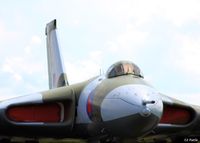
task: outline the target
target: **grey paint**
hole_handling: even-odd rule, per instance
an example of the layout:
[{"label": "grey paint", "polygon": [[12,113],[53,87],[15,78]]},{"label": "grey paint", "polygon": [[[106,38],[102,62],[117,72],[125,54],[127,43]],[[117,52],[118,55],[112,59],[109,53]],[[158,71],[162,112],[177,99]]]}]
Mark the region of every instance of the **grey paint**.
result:
[{"label": "grey paint", "polygon": [[47,51],[48,66],[49,78],[49,87],[50,89],[59,87],[68,85],[67,77],[65,72],[64,70],[64,66],[62,60],[61,53],[60,55],[60,50],[58,42],[58,40],[56,32],[56,20],[54,20],[49,23],[48,23],[46,27]]},{"label": "grey paint", "polygon": [[141,108],[137,106],[129,104],[129,103],[123,100],[118,98],[119,99],[114,99],[115,98],[111,99],[104,99],[103,103],[102,101],[101,109],[101,113],[103,121],[109,121],[124,117],[128,116],[133,115],[141,111]]},{"label": "grey paint", "polygon": [[[151,114],[153,114],[160,118],[162,114],[163,106],[162,102],[159,96],[158,97],[158,92],[154,89],[145,85],[133,84],[129,84],[131,85],[124,85],[114,89],[106,96],[101,105],[101,113],[103,120],[107,121],[136,114],[137,113],[139,113],[144,116],[148,116]],[[152,104],[143,105],[143,104],[144,99],[145,101],[152,100],[156,102]]]},{"label": "grey paint", "polygon": [[78,103],[77,112],[78,114],[76,119],[76,123],[91,123],[91,121],[88,116],[86,109],[87,101],[88,97],[93,90],[95,90],[95,89],[101,82],[105,77],[104,76],[100,76],[98,77],[88,84],[83,90],[80,95]]}]

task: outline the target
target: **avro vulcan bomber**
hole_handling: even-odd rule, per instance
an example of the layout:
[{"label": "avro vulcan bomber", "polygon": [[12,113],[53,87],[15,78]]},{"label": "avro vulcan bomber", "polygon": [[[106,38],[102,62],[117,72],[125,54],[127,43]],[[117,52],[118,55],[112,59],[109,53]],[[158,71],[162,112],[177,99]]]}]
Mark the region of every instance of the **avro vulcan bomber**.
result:
[{"label": "avro vulcan bomber", "polygon": [[117,62],[110,67],[105,74],[97,76],[83,82],[71,85],[68,84],[67,76],[62,64],[58,42],[56,34],[56,19],[46,25],[47,52],[48,60],[49,90],[9,99],[0,102],[0,135],[1,141],[11,142],[12,137],[18,137],[36,142],[44,138],[65,139],[70,138],[83,139],[90,143],[107,143],[132,142],[152,142],[161,143],[169,141],[172,142],[198,140],[200,133],[200,107],[188,104],[172,98],[160,93],[144,80],[141,70],[137,65],[129,61],[121,61]]}]

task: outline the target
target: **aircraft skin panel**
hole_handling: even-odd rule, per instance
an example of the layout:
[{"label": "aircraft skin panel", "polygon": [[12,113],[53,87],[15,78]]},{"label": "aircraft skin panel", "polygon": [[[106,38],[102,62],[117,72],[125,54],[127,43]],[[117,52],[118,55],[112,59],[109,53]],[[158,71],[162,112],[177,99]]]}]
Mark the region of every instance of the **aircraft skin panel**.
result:
[{"label": "aircraft skin panel", "polygon": [[68,85],[68,82],[67,77],[65,72],[64,67],[62,60],[61,53],[60,55],[60,50],[58,42],[58,40],[56,32],[56,20],[54,20],[49,23],[48,23],[46,27],[47,51],[48,68],[49,78],[49,87],[50,89],[64,86]]},{"label": "aircraft skin panel", "polygon": [[138,107],[134,105],[132,105],[121,99],[115,99],[117,98],[111,99],[107,99],[106,97],[102,103],[101,108],[101,112],[102,120],[105,121],[109,121],[117,119],[128,116],[135,114],[138,114],[136,113],[141,112],[141,109]]}]

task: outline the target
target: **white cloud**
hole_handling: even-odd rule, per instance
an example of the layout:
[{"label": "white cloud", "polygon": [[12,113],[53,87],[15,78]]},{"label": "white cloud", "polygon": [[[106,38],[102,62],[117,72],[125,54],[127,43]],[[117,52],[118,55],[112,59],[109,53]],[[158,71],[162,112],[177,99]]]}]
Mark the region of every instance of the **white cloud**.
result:
[{"label": "white cloud", "polygon": [[24,49],[25,53],[27,54],[31,54],[32,48],[31,46],[26,46]]},{"label": "white cloud", "polygon": [[103,52],[99,50],[95,50],[97,51],[93,51],[89,53],[89,61],[92,61],[99,64],[103,61],[102,60]]},{"label": "white cloud", "polygon": [[[14,40],[15,39],[19,38],[20,34],[19,32],[13,31],[9,31],[6,27],[3,21],[0,20],[0,39],[1,43],[0,44],[3,43],[9,42]],[[0,49],[2,48],[1,46]]]},{"label": "white cloud", "polygon": [[106,15],[118,19],[118,21],[125,22],[130,21],[130,18],[134,20],[137,26],[138,25],[143,25],[144,23],[148,23],[152,21],[154,17],[158,17],[169,21],[173,24],[177,26],[181,26],[185,23],[193,21],[197,21],[200,22],[200,11],[199,7],[200,5],[200,1],[196,0],[169,0],[165,1],[155,0],[148,1],[150,0],[139,0],[141,1],[133,0],[122,1],[118,0],[113,0],[108,1],[102,1],[98,3],[98,5]]},{"label": "white cloud", "polygon": [[86,60],[85,61],[77,62],[66,62],[65,65],[67,70],[67,74],[70,85],[71,84],[77,83],[91,78],[98,75],[98,69],[100,69],[100,66],[92,61]]},{"label": "white cloud", "polygon": [[30,43],[32,45],[37,45],[41,44],[41,38],[39,36],[35,35],[33,36],[32,37]]},{"label": "white cloud", "polygon": [[69,81],[70,84],[80,82],[91,78],[100,74],[101,65],[102,59],[102,52],[98,50],[99,51],[93,51],[89,53],[89,57],[86,59],[79,60],[71,62],[65,62],[65,65],[67,74]]},{"label": "white cloud", "polygon": [[200,5],[200,1],[196,0],[189,0],[191,1],[183,0],[169,0],[167,1],[160,1],[160,9],[158,14],[162,17],[163,17],[170,21],[177,26],[181,26],[185,23],[193,21],[199,21],[200,15],[200,11],[199,7]]},{"label": "white cloud", "polygon": [[20,81],[22,80],[22,76],[16,73],[13,74],[15,75],[13,75],[15,80],[19,82]]},{"label": "white cloud", "polygon": [[137,52],[145,42],[146,38],[150,35],[149,34],[148,32],[141,31],[140,28],[133,24],[130,24],[130,23],[126,25],[126,30],[123,32],[117,35],[116,38],[107,42],[106,47],[108,47],[108,51],[111,52],[119,53],[119,54],[123,51],[127,51],[123,53],[131,54],[135,53],[136,54]]},{"label": "white cloud", "polygon": [[127,24],[127,27],[125,32],[118,36],[117,40],[119,44],[119,45],[123,45],[120,47],[124,47],[124,48],[128,47],[134,43],[135,44],[139,44],[143,43],[145,39],[148,35],[148,33],[147,32],[143,32],[139,30],[139,27],[134,26],[136,25],[131,24]]},{"label": "white cloud", "polygon": [[67,27],[77,28],[81,25],[81,21],[80,18],[72,18],[71,20],[67,19],[65,23],[66,23]]},{"label": "white cloud", "polygon": [[29,42],[26,47],[25,47],[23,52],[24,52],[29,55],[31,55],[35,49],[39,50],[39,48],[38,48],[42,43],[42,41],[40,37],[36,35],[34,35],[30,38]]},{"label": "white cloud", "polygon": [[19,71],[14,68],[13,67],[12,63],[11,65],[10,62],[6,61],[9,62],[4,64],[3,63],[1,71],[5,73],[7,73],[11,74],[11,76],[14,80],[16,82],[20,82],[22,80],[22,76],[17,72]]},{"label": "white cloud", "polygon": [[45,90],[47,87],[47,71],[45,71],[46,67],[46,65],[44,69],[44,62],[34,61],[36,60],[31,58],[24,56],[20,57],[15,57],[7,58],[3,63],[1,66],[0,71],[1,75],[6,75],[5,79],[2,80],[6,80],[6,82],[1,84],[3,85],[1,87],[2,90],[8,86],[14,95],[20,94],[18,95],[25,94],[35,92],[39,90]]},{"label": "white cloud", "polygon": [[171,54],[172,59],[174,66],[183,72],[184,72],[189,76],[194,78],[194,77],[200,80],[200,47],[199,49],[200,43],[200,36],[198,37],[191,37],[186,35],[176,34],[175,37],[176,44],[177,47],[171,50],[172,56]]},{"label": "white cloud", "polygon": [[131,0],[125,1],[116,0],[113,0],[109,1],[100,1],[97,5],[101,7],[100,8],[106,16],[110,16],[116,19],[118,19],[118,21],[125,22],[129,22],[130,18],[134,18],[136,19],[132,19],[137,21],[138,25],[143,23],[149,21],[149,17],[150,19],[156,11],[157,10],[156,6],[157,6],[154,1],[135,1]]},{"label": "white cloud", "polygon": [[6,59],[4,64],[2,66],[2,70],[3,72],[14,73],[17,71],[21,73],[31,74],[30,75],[33,73],[39,72],[42,67],[43,66],[39,63],[32,61],[30,60],[32,59],[28,59],[25,57],[14,57],[12,58],[8,58]]}]

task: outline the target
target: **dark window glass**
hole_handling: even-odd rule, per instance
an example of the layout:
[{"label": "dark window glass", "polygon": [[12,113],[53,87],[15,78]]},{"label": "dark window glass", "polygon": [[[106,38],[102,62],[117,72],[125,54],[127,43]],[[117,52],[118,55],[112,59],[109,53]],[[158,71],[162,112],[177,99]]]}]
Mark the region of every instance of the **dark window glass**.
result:
[{"label": "dark window glass", "polygon": [[139,77],[143,77],[141,72],[138,66],[131,62],[127,61],[120,61],[122,62],[118,62],[110,67],[108,70],[107,75],[108,78],[116,77],[118,76],[131,74]]}]

